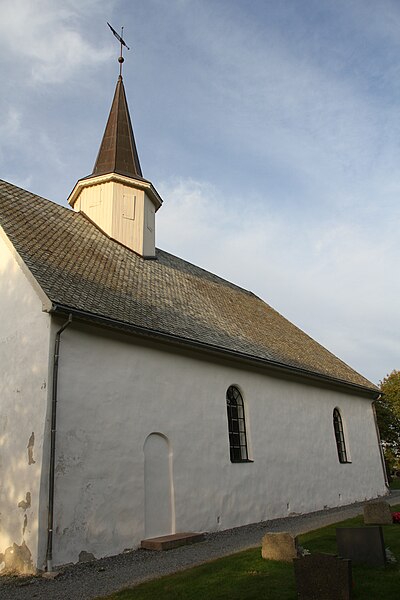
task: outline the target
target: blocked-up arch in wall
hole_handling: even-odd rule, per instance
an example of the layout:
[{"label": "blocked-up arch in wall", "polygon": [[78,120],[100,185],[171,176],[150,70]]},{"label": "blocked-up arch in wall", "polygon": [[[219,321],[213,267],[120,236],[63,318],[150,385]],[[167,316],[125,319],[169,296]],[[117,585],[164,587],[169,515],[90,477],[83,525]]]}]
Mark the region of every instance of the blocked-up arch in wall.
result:
[{"label": "blocked-up arch in wall", "polygon": [[172,451],[171,444],[166,436],[158,432],[153,432],[146,439],[144,445],[144,481],[145,503],[145,538],[151,538],[175,533],[174,492],[173,484]]}]

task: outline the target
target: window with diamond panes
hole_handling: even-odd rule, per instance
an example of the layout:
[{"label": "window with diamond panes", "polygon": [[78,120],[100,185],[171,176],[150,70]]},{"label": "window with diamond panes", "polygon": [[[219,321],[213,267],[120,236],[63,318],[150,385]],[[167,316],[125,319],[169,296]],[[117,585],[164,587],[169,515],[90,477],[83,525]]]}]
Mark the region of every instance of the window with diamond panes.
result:
[{"label": "window with diamond panes", "polygon": [[231,462],[248,462],[248,455],[246,433],[245,419],[243,399],[241,394],[238,388],[234,386],[230,386],[227,391],[226,397],[227,405],[228,427],[230,451],[230,458]]},{"label": "window with diamond panes", "polygon": [[335,407],[333,414],[333,418],[334,430],[337,448],[339,461],[341,463],[345,463],[349,462],[347,456],[343,427],[342,419],[339,410]]}]

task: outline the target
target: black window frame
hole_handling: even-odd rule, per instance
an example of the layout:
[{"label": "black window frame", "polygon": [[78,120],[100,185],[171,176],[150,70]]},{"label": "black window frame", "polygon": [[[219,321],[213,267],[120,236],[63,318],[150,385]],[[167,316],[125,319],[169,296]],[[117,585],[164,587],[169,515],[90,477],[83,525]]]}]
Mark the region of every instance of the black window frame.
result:
[{"label": "black window frame", "polygon": [[226,399],[228,426],[228,430],[230,454],[230,461],[234,463],[254,462],[249,459],[246,428],[244,400],[238,387],[234,385],[230,385],[227,390],[226,395]]},{"label": "black window frame", "polygon": [[348,457],[348,453],[346,447],[346,443],[344,433],[343,423],[341,414],[338,408],[336,407],[333,412],[333,423],[335,439],[336,443],[339,462],[342,464],[345,464],[351,462]]}]

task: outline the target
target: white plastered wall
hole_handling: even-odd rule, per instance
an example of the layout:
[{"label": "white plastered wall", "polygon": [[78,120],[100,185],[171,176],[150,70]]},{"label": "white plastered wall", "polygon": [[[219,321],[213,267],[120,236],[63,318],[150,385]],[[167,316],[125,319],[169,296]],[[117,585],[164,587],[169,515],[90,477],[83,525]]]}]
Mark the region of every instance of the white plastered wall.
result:
[{"label": "white plastered wall", "polygon": [[[165,436],[170,446],[174,527],[178,531],[213,531],[296,513],[307,512],[383,495],[386,490],[370,400],[300,384],[257,373],[146,347],[136,346],[130,339],[78,328],[76,322],[63,333],[59,378],[54,564],[78,560],[79,553],[84,550],[98,557],[137,547],[144,535],[144,444],[151,432]],[[250,463],[234,464],[230,463],[225,396],[228,385],[239,385],[245,400]],[[345,426],[352,463],[343,465],[338,462],[332,419],[334,407],[340,409]]]},{"label": "white plastered wall", "polygon": [[0,238],[0,571],[14,562],[15,569],[25,572],[33,570],[37,563],[37,554],[40,505],[40,486],[48,388],[48,371],[50,316],[42,311],[46,299],[35,286],[33,281],[3,234]]}]

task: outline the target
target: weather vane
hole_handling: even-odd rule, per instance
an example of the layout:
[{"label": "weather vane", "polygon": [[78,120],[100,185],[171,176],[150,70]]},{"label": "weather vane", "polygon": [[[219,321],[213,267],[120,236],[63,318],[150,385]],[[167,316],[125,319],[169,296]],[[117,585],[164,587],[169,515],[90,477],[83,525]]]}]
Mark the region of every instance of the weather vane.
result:
[{"label": "weather vane", "polygon": [[121,27],[121,35],[119,35],[111,25],[107,22],[107,24],[111,30],[113,34],[117,39],[120,43],[120,55],[118,59],[118,61],[120,64],[120,72],[119,74],[121,78],[122,76],[122,63],[124,62],[123,53],[123,46],[125,46],[128,50],[130,49],[127,45],[123,39],[123,27]]}]

